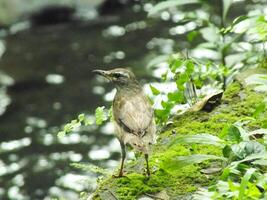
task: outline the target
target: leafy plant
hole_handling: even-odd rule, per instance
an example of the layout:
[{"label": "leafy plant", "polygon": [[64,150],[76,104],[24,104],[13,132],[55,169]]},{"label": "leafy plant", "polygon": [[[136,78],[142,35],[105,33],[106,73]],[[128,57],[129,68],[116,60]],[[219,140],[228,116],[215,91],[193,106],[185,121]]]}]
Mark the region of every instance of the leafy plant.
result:
[{"label": "leafy plant", "polygon": [[166,163],[162,163],[162,168],[169,170],[176,170],[189,165],[202,162],[206,160],[219,160],[223,161],[223,169],[219,180],[216,184],[211,186],[207,189],[202,189],[197,192],[194,198],[197,200],[200,199],[236,199],[240,200],[245,199],[264,199],[267,194],[267,177],[260,168],[267,165],[267,151],[265,146],[255,139],[254,135],[267,135],[267,129],[260,129],[249,132],[241,126],[242,123],[238,122],[228,127],[227,126],[227,131],[221,134],[221,138],[208,134],[201,134],[185,136],[178,136],[171,145],[191,144],[193,145],[197,144],[214,145],[221,148],[223,156],[199,154],[195,154],[186,156],[179,156]]},{"label": "leafy plant", "polygon": [[[193,29],[184,32],[187,36],[188,42],[187,56],[175,53],[170,55],[160,55],[149,62],[148,67],[154,67],[161,66],[160,63],[168,64],[168,69],[162,75],[162,81],[167,82],[175,82],[178,90],[164,94],[167,96],[161,101],[161,107],[155,110],[157,121],[160,125],[166,123],[177,104],[182,104],[187,102],[190,106],[200,100],[203,94],[200,93],[202,87],[208,85],[212,88],[223,89],[233,80],[234,75],[242,69],[260,63],[265,63],[265,56],[261,57],[262,48],[258,48],[259,43],[263,44],[267,40],[266,31],[266,20],[263,14],[254,14],[248,13],[244,15],[238,16],[234,19],[230,19],[228,15],[229,11],[235,2],[231,0],[220,0],[218,4],[211,3],[199,0],[181,1],[168,0],[160,2],[151,8],[148,13],[148,17],[155,17],[160,16],[162,12],[167,10],[170,15],[175,16],[178,12],[184,15],[175,23],[180,27],[190,24],[195,24]],[[154,96],[162,95],[163,92],[151,87],[152,92]],[[193,9],[185,9],[189,6]],[[181,7],[186,8],[182,11]]]},{"label": "leafy plant", "polygon": [[79,128],[83,125],[86,126],[95,125],[99,126],[104,122],[112,118],[111,113],[111,109],[106,109],[103,105],[102,107],[98,107],[96,108],[94,117],[87,116],[84,114],[79,114],[77,118],[78,119],[70,120],[72,121],[64,125],[63,130],[59,131],[57,135],[59,136],[57,137],[63,137],[67,134]]}]

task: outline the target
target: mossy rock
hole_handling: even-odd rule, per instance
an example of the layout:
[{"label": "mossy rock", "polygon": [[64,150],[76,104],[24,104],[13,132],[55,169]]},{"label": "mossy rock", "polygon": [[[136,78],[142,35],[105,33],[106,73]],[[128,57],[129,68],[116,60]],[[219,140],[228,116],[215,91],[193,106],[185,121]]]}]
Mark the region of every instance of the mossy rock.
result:
[{"label": "mossy rock", "polygon": [[[218,174],[209,175],[201,173],[201,169],[208,168],[215,163],[205,161],[200,164],[196,164],[181,168],[176,167],[173,161],[174,157],[195,154],[206,154],[221,155],[221,149],[211,145],[169,145],[180,135],[206,133],[218,135],[228,126],[237,121],[252,116],[258,106],[266,96],[266,94],[255,92],[252,87],[248,87],[244,88],[241,83],[237,81],[228,86],[222,98],[222,103],[211,112],[197,111],[199,112],[190,112],[177,116],[173,118],[173,123],[168,127],[159,135],[157,144],[154,147],[153,152],[150,158],[150,165],[153,172],[149,180],[145,177],[144,173],[145,165],[143,157],[138,157],[136,161],[132,161],[126,164],[127,176],[120,179],[109,177],[99,182],[99,185],[93,196],[93,199],[105,199],[133,200],[137,199],[142,195],[153,196],[162,191],[166,192],[170,199],[178,199],[183,200],[191,198],[191,194],[201,187],[209,186],[217,178]],[[246,126],[251,129],[256,129],[267,124],[267,110],[262,117]],[[221,165],[218,161],[216,164]]]}]

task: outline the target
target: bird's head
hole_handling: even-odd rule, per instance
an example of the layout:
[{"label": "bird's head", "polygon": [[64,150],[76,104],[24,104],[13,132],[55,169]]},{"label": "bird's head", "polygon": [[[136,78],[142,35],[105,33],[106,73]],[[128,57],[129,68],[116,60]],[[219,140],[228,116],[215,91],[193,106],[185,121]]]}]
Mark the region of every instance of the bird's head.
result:
[{"label": "bird's head", "polygon": [[98,74],[106,78],[113,83],[114,83],[117,88],[125,87],[129,87],[129,86],[138,84],[138,83],[136,79],[134,73],[129,70],[122,68],[114,68],[116,69],[108,70],[93,70],[93,72]]}]

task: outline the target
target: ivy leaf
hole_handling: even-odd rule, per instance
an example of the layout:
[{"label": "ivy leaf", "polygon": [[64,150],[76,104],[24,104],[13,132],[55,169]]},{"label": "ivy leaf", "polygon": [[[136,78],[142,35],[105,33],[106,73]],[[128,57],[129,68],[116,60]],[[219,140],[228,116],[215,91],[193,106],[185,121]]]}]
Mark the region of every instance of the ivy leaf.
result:
[{"label": "ivy leaf", "polygon": [[152,92],[153,95],[156,96],[160,94],[160,91],[156,88],[150,84],[150,88]]}]

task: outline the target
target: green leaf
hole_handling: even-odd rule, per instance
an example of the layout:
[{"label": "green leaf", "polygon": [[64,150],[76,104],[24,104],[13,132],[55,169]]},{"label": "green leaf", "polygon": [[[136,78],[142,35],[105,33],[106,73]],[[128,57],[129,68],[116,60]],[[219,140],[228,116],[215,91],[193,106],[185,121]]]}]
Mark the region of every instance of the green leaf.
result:
[{"label": "green leaf", "polygon": [[200,163],[206,160],[211,160],[209,159],[218,160],[227,160],[223,157],[215,156],[215,155],[197,154],[193,154],[195,155],[181,156],[177,157],[168,162],[164,164],[164,168],[167,170],[180,170],[180,168],[190,165]]},{"label": "green leaf", "polygon": [[166,122],[168,120],[170,112],[170,110],[164,109],[155,109],[155,112],[156,118],[160,120],[160,122]]},{"label": "green leaf", "polygon": [[182,59],[176,59],[172,61],[170,65],[170,69],[172,73],[175,73],[177,71],[175,70],[179,68],[183,65],[184,61],[183,59]]},{"label": "green leaf", "polygon": [[66,132],[64,131],[59,131],[57,135],[57,137],[61,138],[65,136],[66,134]]},{"label": "green leaf", "polygon": [[180,103],[184,101],[184,94],[182,92],[178,91],[172,93],[168,93],[168,99],[169,101],[173,101],[177,103]]},{"label": "green leaf", "polygon": [[67,123],[64,127],[64,131],[66,132],[70,132],[72,129],[72,124],[71,123]]},{"label": "green leaf", "polygon": [[184,85],[187,81],[189,81],[190,78],[189,77],[186,73],[179,73],[181,74],[177,74],[176,78],[175,76],[176,84],[177,88],[181,91],[184,91],[185,88]]},{"label": "green leaf", "polygon": [[221,180],[227,180],[229,176],[231,171],[229,167],[225,167],[227,168],[224,168],[223,172],[220,177]]},{"label": "green leaf", "polygon": [[244,20],[248,19],[249,17],[245,15],[241,15],[243,16],[240,16],[234,19],[233,24],[232,22],[232,26],[233,26],[239,23]]},{"label": "green leaf", "polygon": [[233,2],[233,0],[223,0],[223,17],[222,15],[223,19],[221,19],[225,22],[227,14],[231,5]]},{"label": "green leaf", "polygon": [[241,139],[244,141],[249,141],[250,139],[249,140],[249,135],[248,131],[247,131],[241,126],[242,124],[240,126],[239,122],[237,123],[236,123],[232,126],[235,126],[238,130],[240,134]]},{"label": "green leaf", "polygon": [[166,81],[167,79],[168,71],[167,71],[161,75],[161,77],[162,81]]},{"label": "green leaf", "polygon": [[228,129],[228,139],[231,141],[236,142],[240,142],[241,140],[241,136],[239,131],[237,127],[233,125],[231,125]]},{"label": "green leaf", "polygon": [[245,191],[248,185],[250,179],[253,174],[253,173],[257,170],[253,168],[249,168],[242,179],[241,182],[239,190],[239,193],[238,200],[242,200],[246,199],[245,196]]},{"label": "green leaf", "polygon": [[156,88],[150,84],[150,88],[152,92],[153,95],[156,96],[160,94],[160,91]]},{"label": "green leaf", "polygon": [[264,153],[257,154],[253,154],[248,156],[244,159],[238,161],[232,162],[229,166],[229,168],[236,168],[237,165],[244,162],[249,162],[261,159],[266,159],[267,157],[267,152],[262,152]]},{"label": "green leaf", "polygon": [[223,150],[223,155],[225,158],[229,158],[232,152],[232,148],[228,145],[227,145],[223,148],[222,152]]},{"label": "green leaf", "polygon": [[224,141],[217,137],[213,135],[207,134],[198,134],[194,135],[178,136],[171,144],[171,145],[176,144],[205,144],[217,146],[223,147],[225,141]]},{"label": "green leaf", "polygon": [[194,72],[194,66],[195,68],[193,61],[191,60],[187,60],[186,63],[186,72],[189,76],[190,75]]},{"label": "green leaf", "polygon": [[267,129],[261,128],[263,129],[257,129],[253,131],[249,132],[250,137],[252,135],[267,135]]},{"label": "green leaf", "polygon": [[192,31],[188,33],[187,35],[187,39],[190,43],[191,42],[199,35],[199,31]]},{"label": "green leaf", "polygon": [[264,145],[260,144],[259,142],[253,141],[246,141],[244,142],[240,142],[239,144],[235,144],[231,146],[232,150],[235,155],[241,159],[243,159],[250,155],[264,153],[265,151],[265,149]]},{"label": "green leaf", "polygon": [[258,165],[267,166],[267,158],[265,159],[257,160],[251,163],[255,164],[253,165]]},{"label": "green leaf", "polygon": [[157,4],[150,10],[149,11],[148,16],[151,16],[156,14],[166,9],[176,6],[186,5],[188,4],[199,3],[199,0],[178,0],[180,1],[174,0],[169,0],[167,1],[161,2]]},{"label": "green leaf", "polygon": [[253,114],[253,117],[257,119],[257,117],[258,119],[261,114],[262,113],[266,110],[266,104],[267,103],[263,102],[259,104],[256,108]]},{"label": "green leaf", "polygon": [[87,127],[89,125],[93,125],[94,123],[95,122],[91,119],[87,118],[84,119],[84,123]]},{"label": "green leaf", "polygon": [[95,111],[96,124],[99,125],[101,125],[106,119],[105,113],[104,111],[105,107],[103,106],[101,107],[97,107],[97,109]]},{"label": "green leaf", "polygon": [[85,114],[79,114],[78,117],[78,119],[80,122],[84,120],[85,116]]}]

